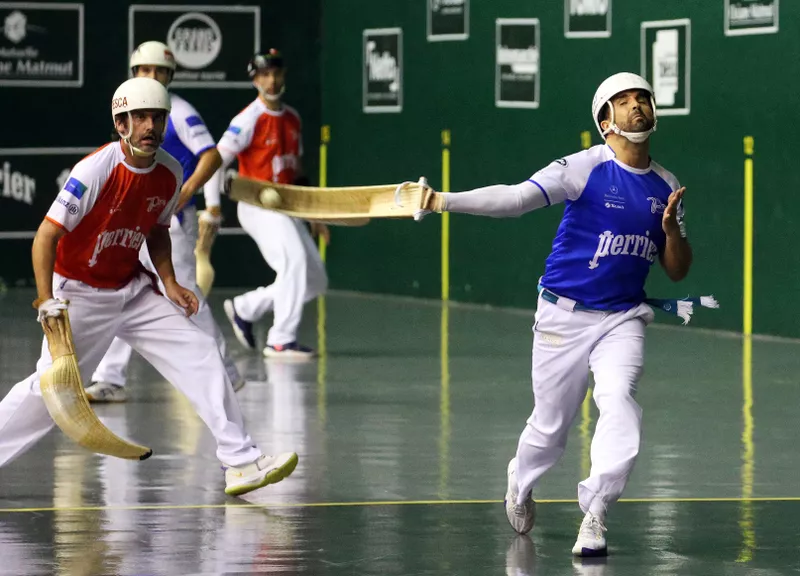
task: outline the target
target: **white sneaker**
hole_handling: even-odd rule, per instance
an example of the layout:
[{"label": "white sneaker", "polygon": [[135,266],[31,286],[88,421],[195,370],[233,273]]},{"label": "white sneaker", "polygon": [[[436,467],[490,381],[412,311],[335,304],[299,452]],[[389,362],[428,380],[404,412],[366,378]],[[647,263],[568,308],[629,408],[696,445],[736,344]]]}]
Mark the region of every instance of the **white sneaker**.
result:
[{"label": "white sneaker", "polygon": [[125,402],[128,398],[124,387],[119,385],[105,382],[93,382],[89,387],[85,388],[85,392],[89,401],[93,403],[104,403]]},{"label": "white sneaker", "polygon": [[277,456],[269,456],[263,455],[253,463],[237,467],[224,467],[226,483],[225,494],[232,496],[239,496],[262,487],[279,482],[290,475],[296,467],[298,462],[298,457],[295,452],[281,454]]},{"label": "white sneaker", "polygon": [[513,458],[509,463],[507,470],[508,483],[505,499],[505,506],[507,517],[514,530],[520,534],[527,534],[533,527],[535,519],[535,502],[530,498],[523,504],[517,504],[518,492],[518,486],[515,469],[516,467],[516,458]]},{"label": "white sneaker", "polygon": [[586,557],[603,556],[607,555],[607,543],[604,534],[607,529],[598,517],[594,516],[591,512],[587,512],[579,530],[578,538],[571,552],[577,556]]}]

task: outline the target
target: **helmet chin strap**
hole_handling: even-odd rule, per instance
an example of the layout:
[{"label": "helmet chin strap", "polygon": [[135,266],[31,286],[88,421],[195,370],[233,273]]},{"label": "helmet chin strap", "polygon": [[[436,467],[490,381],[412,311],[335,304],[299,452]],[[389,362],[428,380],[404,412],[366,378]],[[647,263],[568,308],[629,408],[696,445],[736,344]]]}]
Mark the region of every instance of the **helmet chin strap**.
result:
[{"label": "helmet chin strap", "polygon": [[132,119],[130,113],[131,112],[127,112],[128,118],[128,132],[124,135],[120,134],[121,139],[128,147],[132,155],[139,157],[149,157],[153,156],[157,152],[147,152],[133,146],[129,138],[132,136]]},{"label": "helmet chin strap", "polygon": [[[612,103],[609,100],[608,104],[611,116],[609,128],[603,132],[603,136],[612,133],[619,135],[627,139],[633,143],[642,143],[646,141],[652,133],[656,131],[656,121],[654,120],[653,125],[650,129],[640,132],[629,132],[621,130],[615,123],[614,110]],[[653,110],[655,115],[655,108],[653,102]]]},{"label": "helmet chin strap", "polygon": [[257,85],[256,86],[261,96],[266,100],[271,102],[275,102],[279,101],[282,97],[285,91],[286,85],[285,87],[285,83],[281,88],[278,94],[273,95],[266,92],[261,86]]}]

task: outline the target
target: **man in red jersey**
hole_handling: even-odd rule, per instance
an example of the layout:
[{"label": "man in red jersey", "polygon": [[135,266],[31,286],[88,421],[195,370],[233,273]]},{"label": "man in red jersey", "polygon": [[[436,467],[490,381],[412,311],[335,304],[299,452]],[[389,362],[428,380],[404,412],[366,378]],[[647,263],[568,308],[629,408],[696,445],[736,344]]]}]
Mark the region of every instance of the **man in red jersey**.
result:
[{"label": "man in red jersey", "polygon": [[[263,455],[244,429],[243,418],[215,342],[187,318],[198,310],[197,298],[192,291],[177,284],[171,258],[169,224],[178,202],[182,181],[181,165],[161,148],[171,106],[168,92],[158,81],[147,78],[133,78],[120,85],[111,101],[112,118],[121,140],[105,145],[76,164],[37,232],[32,253],[38,296],[35,305],[41,319],[58,316],[69,307],[74,344],[83,382],[87,381],[115,336],[127,342],[188,398],[217,441],[217,457],[226,467],[226,494],[240,495],[289,476],[297,464],[297,455],[290,452],[275,457]],[[39,378],[53,363],[45,341],[36,372],[13,387],[0,404],[0,467],[22,454],[54,426],[41,395]],[[141,265],[138,252],[144,242],[169,300],[157,293],[155,279]]]},{"label": "man in red jersey", "polygon": [[[265,357],[298,360],[312,358],[315,352],[297,342],[297,333],[305,303],[324,293],[327,288],[327,274],[306,223],[302,220],[240,202],[236,211],[242,228],[254,239],[267,263],[276,273],[275,282],[269,286],[261,287],[224,302],[224,309],[238,339],[246,348],[255,349],[252,325],[271,309],[275,313],[263,353]],[[217,145],[224,165],[206,186],[220,187],[225,167],[238,158],[239,175],[261,180],[292,184],[304,184],[301,162],[303,152],[300,117],[296,110],[281,101],[286,85],[283,58],[279,51],[272,49],[265,53],[255,55],[248,64],[248,73],[260,95],[233,119]],[[329,240],[327,228],[323,225],[316,225],[316,231]]]}]

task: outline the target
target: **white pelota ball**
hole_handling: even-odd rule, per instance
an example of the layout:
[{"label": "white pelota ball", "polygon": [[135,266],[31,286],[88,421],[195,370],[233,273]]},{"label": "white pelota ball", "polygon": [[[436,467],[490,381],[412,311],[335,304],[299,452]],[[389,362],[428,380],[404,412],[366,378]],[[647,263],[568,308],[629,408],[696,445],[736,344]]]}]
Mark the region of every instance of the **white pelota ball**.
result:
[{"label": "white pelota ball", "polygon": [[278,207],[281,203],[281,198],[278,192],[273,188],[265,188],[260,192],[259,199],[262,205],[266,208],[274,208]]}]

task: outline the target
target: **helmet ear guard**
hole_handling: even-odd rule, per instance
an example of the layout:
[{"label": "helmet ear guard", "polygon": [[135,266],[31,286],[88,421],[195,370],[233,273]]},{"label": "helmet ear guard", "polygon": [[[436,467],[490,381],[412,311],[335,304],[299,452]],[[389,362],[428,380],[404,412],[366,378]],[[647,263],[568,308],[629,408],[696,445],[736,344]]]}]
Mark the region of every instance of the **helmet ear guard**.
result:
[{"label": "helmet ear guard", "polygon": [[[646,141],[652,133],[656,131],[657,123],[657,116],[656,105],[653,88],[645,79],[638,75],[622,72],[611,76],[602,82],[595,93],[592,104],[592,113],[595,125],[604,140],[610,132],[624,137],[633,143],[640,143]],[[615,122],[613,105],[611,101],[614,96],[627,90],[643,90],[649,93],[654,116],[653,126],[649,130],[642,132],[627,132],[620,129]],[[600,114],[607,104],[610,110],[610,127],[604,131],[600,124]]]}]

